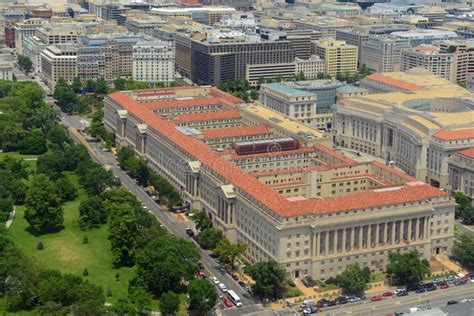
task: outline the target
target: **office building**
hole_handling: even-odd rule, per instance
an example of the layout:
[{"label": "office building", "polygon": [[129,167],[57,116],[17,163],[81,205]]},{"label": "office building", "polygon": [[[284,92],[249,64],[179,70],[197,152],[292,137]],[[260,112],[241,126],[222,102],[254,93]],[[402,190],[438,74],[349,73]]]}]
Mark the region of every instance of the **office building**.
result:
[{"label": "office building", "polygon": [[170,43],[157,40],[151,41],[140,41],[133,45],[133,77],[135,80],[153,83],[161,82],[168,83],[174,81],[175,65],[175,59],[174,46]]},{"label": "office building", "polygon": [[[207,39],[202,41],[191,40],[191,79],[198,84],[218,84],[221,82],[241,78],[245,78],[246,72],[246,65],[251,64],[275,64],[291,62],[294,60],[294,51],[290,48],[290,43],[286,40],[266,41],[261,39],[257,34],[251,35],[236,31],[227,32],[221,31],[215,31],[207,34]],[[182,46],[176,45],[177,55]]]},{"label": "office building", "polygon": [[55,45],[49,46],[41,52],[40,56],[41,64],[41,71],[40,76],[51,91],[53,91],[56,83],[59,78],[63,78],[67,83],[72,84],[74,77],[78,76],[77,67],[77,47],[72,44],[57,44]]},{"label": "office building", "polygon": [[466,195],[471,199],[472,206],[474,206],[474,145],[473,147],[466,149],[460,151],[454,154],[449,157],[448,162],[449,185],[448,188],[453,191],[458,191],[462,192]]},{"label": "office building", "polygon": [[124,23],[124,27],[130,32],[137,35],[143,35],[145,34],[150,36],[154,36],[155,29],[162,25],[166,24],[166,21],[159,17],[143,13],[138,15],[128,16]]},{"label": "office building", "polygon": [[69,23],[55,23],[42,26],[36,31],[36,35],[39,39],[41,41],[46,44],[51,45],[69,43],[77,44],[79,36],[84,33],[83,29],[77,24]]},{"label": "office building", "polygon": [[323,74],[325,69],[324,61],[318,56],[312,55],[307,59],[295,58],[295,62],[283,63],[261,64],[247,64],[245,76],[246,80],[253,86],[267,79],[289,78],[303,74],[305,78],[309,80],[316,79],[319,74]]},{"label": "office building", "polygon": [[13,66],[11,63],[5,62],[1,61],[3,62],[0,62],[0,80],[13,80]]},{"label": "office building", "polygon": [[43,19],[29,19],[15,24],[15,50],[17,54],[23,54],[23,39],[29,37],[35,36],[37,28],[38,29],[50,21]]},{"label": "office building", "polygon": [[[108,131],[115,133],[118,146],[129,146],[175,187],[186,204],[207,214],[217,228],[232,242],[241,242],[248,245],[247,257],[252,262],[274,260],[284,266],[292,277],[298,278],[306,275],[322,280],[338,275],[350,265],[356,263],[375,272],[383,271],[392,252],[417,249],[423,258],[429,259],[434,254],[448,254],[453,244],[455,203],[449,197],[447,193],[416,180],[397,169],[377,162],[356,162],[339,152],[318,143],[318,136],[298,131],[306,124],[285,122],[264,127],[253,105],[241,106],[241,101],[212,87],[179,87],[181,88],[120,92],[116,92],[105,98],[104,121]],[[228,136],[235,137],[247,137],[247,141],[237,141],[225,149],[216,147],[219,142],[224,146]],[[311,145],[303,142],[303,136],[314,141]],[[182,125],[191,122],[193,127]]]},{"label": "office building", "polygon": [[404,32],[395,32],[391,33],[392,37],[408,40],[411,46],[416,46],[422,44],[430,44],[434,41],[439,40],[453,40],[459,38],[458,34],[454,32],[450,31],[439,30],[433,29],[417,29]]},{"label": "office building", "polygon": [[151,9],[150,13],[157,16],[161,17],[162,19],[166,19],[170,17],[189,17],[194,21],[200,23],[208,25],[213,25],[218,22],[222,19],[236,13],[237,12],[235,8],[228,7],[208,6],[203,7],[165,8],[155,8]]},{"label": "office building", "polygon": [[28,57],[32,61],[33,71],[37,74],[41,74],[41,52],[47,48],[48,44],[44,43],[36,36],[27,37],[23,38],[22,49],[22,54]]},{"label": "office building", "polygon": [[457,82],[457,70],[455,66],[456,58],[455,54],[440,52],[440,48],[435,46],[423,44],[416,47],[401,52],[401,65],[400,70],[404,72],[416,67],[420,67],[428,70],[433,74],[454,82]]},{"label": "office building", "polygon": [[133,75],[133,46],[140,41],[148,41],[144,36],[126,34],[122,35],[112,34],[101,34],[99,35],[86,35],[81,37],[80,43],[77,54],[77,73],[80,78],[84,82],[90,79],[95,80],[102,78],[110,82],[121,76],[127,77]]},{"label": "office building", "polygon": [[339,146],[385,159],[399,167],[409,175],[437,187],[447,188],[448,184],[448,159],[453,153],[474,146],[474,104],[470,99],[469,92],[452,82],[433,75],[425,69],[415,68],[406,73],[399,72],[370,75],[361,85],[378,94],[343,99],[336,107],[333,126],[336,142]]},{"label": "office building", "polygon": [[358,50],[357,46],[347,44],[343,41],[339,41],[332,39],[323,39],[321,40],[312,42],[312,54],[318,55],[325,63],[325,74],[334,78],[339,75],[352,75],[357,73],[357,66]]},{"label": "office building", "polygon": [[466,82],[469,74],[474,72],[474,43],[470,41],[462,40],[445,40],[443,41],[436,41],[432,43],[436,46],[440,48],[440,52],[446,54],[451,54],[453,57],[453,66],[456,75],[455,82]]},{"label": "office building", "polygon": [[409,40],[405,39],[389,37],[390,36],[374,35],[369,37],[369,39],[362,44],[361,65],[366,65],[367,68],[377,72],[392,72],[400,70],[401,52],[406,49],[410,48]]}]

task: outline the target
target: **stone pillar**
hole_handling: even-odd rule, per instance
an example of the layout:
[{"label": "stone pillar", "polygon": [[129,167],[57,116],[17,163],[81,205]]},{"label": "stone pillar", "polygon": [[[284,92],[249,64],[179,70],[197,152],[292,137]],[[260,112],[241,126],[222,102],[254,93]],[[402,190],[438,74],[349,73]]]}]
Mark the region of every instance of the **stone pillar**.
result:
[{"label": "stone pillar", "polygon": [[396,223],[394,220],[391,225],[391,244],[394,245],[395,243],[395,229]]},{"label": "stone pillar", "polygon": [[355,227],[352,227],[351,230],[350,240],[349,247],[349,251],[351,251],[355,246]]},{"label": "stone pillar", "polygon": [[334,231],[334,237],[333,241],[334,247],[333,246],[334,252],[334,253],[338,253],[338,242],[339,244],[338,232],[339,230],[337,229],[335,230]]},{"label": "stone pillar", "polygon": [[382,225],[384,225],[383,236],[383,241],[384,245],[388,243],[388,223],[386,222]]},{"label": "stone pillar", "polygon": [[405,222],[406,221],[402,220],[399,222],[401,223],[400,226],[400,237],[401,235],[400,241],[403,241],[405,238],[404,234],[405,230],[404,228],[405,224]]},{"label": "stone pillar", "polygon": [[375,243],[375,247],[379,246],[380,238],[380,225],[382,224],[378,223],[376,224]]},{"label": "stone pillar", "polygon": [[341,248],[342,252],[348,251],[347,250],[347,235],[346,237],[347,232],[347,228],[345,228],[343,229],[342,242],[342,246]]},{"label": "stone pillar", "polygon": [[412,223],[413,219],[409,219],[408,222],[408,235],[407,239],[411,241],[413,239],[412,236]]},{"label": "stone pillar", "polygon": [[319,256],[320,254],[320,234],[322,233],[315,233],[316,244],[315,246],[316,256]]},{"label": "stone pillar", "polygon": [[418,218],[414,218],[413,221],[413,239],[414,241],[418,240],[418,226],[419,222]]},{"label": "stone pillar", "polygon": [[372,224],[369,224],[367,230],[367,248],[371,248],[373,243],[372,242]]},{"label": "stone pillar", "polygon": [[428,217],[426,217],[425,220],[425,239],[429,239],[430,233],[430,222]]},{"label": "stone pillar", "polygon": [[362,249],[363,247],[363,227],[365,226],[359,226],[359,237],[358,235],[359,241],[359,249]]},{"label": "stone pillar", "polygon": [[328,255],[329,253],[329,231],[327,231],[324,233],[325,237],[325,255]]}]

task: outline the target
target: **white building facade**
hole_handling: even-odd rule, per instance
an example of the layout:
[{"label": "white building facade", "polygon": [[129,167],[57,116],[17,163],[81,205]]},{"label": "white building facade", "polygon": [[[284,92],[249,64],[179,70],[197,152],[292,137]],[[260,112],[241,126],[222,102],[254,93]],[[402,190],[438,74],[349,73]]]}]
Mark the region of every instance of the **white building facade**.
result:
[{"label": "white building facade", "polygon": [[168,83],[174,81],[175,65],[175,53],[174,46],[167,42],[155,40],[157,41],[145,42],[141,41],[133,46],[133,78],[139,81],[143,81],[151,83],[163,82]]}]

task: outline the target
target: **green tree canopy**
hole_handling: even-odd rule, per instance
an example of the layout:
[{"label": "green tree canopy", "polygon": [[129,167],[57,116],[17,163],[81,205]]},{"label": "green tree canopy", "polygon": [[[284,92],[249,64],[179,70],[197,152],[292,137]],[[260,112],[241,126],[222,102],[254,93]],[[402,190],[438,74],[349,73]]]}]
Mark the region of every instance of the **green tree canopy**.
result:
[{"label": "green tree canopy", "polygon": [[163,315],[173,315],[177,313],[179,309],[180,302],[179,297],[179,295],[171,291],[162,294],[160,298],[160,310]]},{"label": "green tree canopy", "polygon": [[55,184],[45,175],[40,174],[33,177],[31,186],[27,194],[25,208],[25,219],[33,228],[40,232],[46,232],[56,230],[62,226],[64,218],[63,217],[64,211],[61,204],[61,199],[57,193]]},{"label": "green tree canopy", "polygon": [[222,261],[230,266],[233,271],[235,268],[235,261],[237,257],[244,254],[249,247],[245,244],[239,242],[235,244],[230,243],[230,241],[226,238],[222,238],[217,246],[213,251],[219,256]]},{"label": "green tree canopy", "polygon": [[452,250],[452,254],[454,258],[458,260],[463,266],[470,270],[474,269],[474,237],[466,235],[460,235],[455,241],[454,246]]},{"label": "green tree canopy", "polygon": [[196,312],[200,315],[204,315],[210,311],[215,305],[217,301],[218,297],[216,290],[212,284],[209,281],[201,279],[197,279],[191,281],[188,287],[189,299],[189,310]]},{"label": "green tree canopy", "polygon": [[195,221],[196,227],[199,231],[203,231],[204,230],[212,227],[212,221],[206,213],[206,212],[197,210],[192,213],[194,214],[193,219],[194,223]]},{"label": "green tree canopy", "polygon": [[203,248],[208,249],[215,249],[223,237],[222,233],[219,231],[213,228],[206,228],[200,232],[197,238],[199,243]]},{"label": "green tree canopy", "polygon": [[82,228],[88,228],[97,227],[101,224],[106,223],[107,219],[107,213],[105,209],[104,204],[101,198],[96,196],[93,196],[81,202],[79,206],[79,223]]},{"label": "green tree canopy", "polygon": [[246,273],[252,277],[256,281],[252,286],[252,292],[262,298],[277,299],[282,298],[285,288],[287,276],[286,270],[280,265],[275,261],[269,261],[265,262],[260,262],[246,267]]},{"label": "green tree canopy", "polygon": [[43,154],[47,149],[47,140],[44,134],[38,129],[33,129],[20,143],[20,154]]},{"label": "green tree canopy", "polygon": [[347,267],[345,271],[337,278],[338,285],[342,288],[344,292],[352,295],[361,294],[367,289],[367,284],[370,280],[370,270],[366,269],[361,269],[359,265],[355,264],[356,265],[351,265]]},{"label": "green tree canopy", "polygon": [[430,275],[430,271],[429,262],[425,259],[422,258],[417,250],[413,250],[403,253],[393,252],[389,255],[389,263],[387,266],[387,274],[393,284],[408,284],[417,283],[423,280],[425,276]]}]

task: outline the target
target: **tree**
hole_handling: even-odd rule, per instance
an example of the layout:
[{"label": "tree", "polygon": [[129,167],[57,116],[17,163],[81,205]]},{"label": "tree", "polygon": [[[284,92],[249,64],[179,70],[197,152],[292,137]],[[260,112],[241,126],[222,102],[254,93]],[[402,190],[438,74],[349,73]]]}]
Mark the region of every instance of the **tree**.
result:
[{"label": "tree", "polygon": [[25,207],[25,219],[32,227],[40,232],[46,232],[56,230],[62,226],[64,218],[63,217],[64,211],[62,207],[60,198],[56,192],[56,188],[53,182],[45,175],[35,175],[32,181],[32,184],[27,195]]},{"label": "tree", "polygon": [[81,202],[79,206],[79,223],[82,228],[88,228],[97,227],[101,224],[106,223],[107,219],[107,215],[102,199],[99,197],[93,196]]},{"label": "tree", "polygon": [[199,231],[203,231],[204,230],[212,227],[212,221],[206,213],[207,212],[201,211],[196,211],[192,213],[194,213],[193,219],[194,223],[195,221],[196,227]]},{"label": "tree", "polygon": [[106,80],[102,77],[97,80],[94,91],[97,94],[107,94],[108,92],[108,84]]},{"label": "tree", "polygon": [[137,259],[137,272],[135,277],[131,283],[138,283],[142,284],[152,293],[157,297],[168,291],[177,291],[182,289],[182,280],[191,280],[199,270],[198,263],[200,258],[199,253],[194,245],[189,241],[169,235],[166,235],[157,237],[146,245]]},{"label": "tree", "polygon": [[455,209],[456,215],[456,217],[462,217],[462,215],[467,208],[471,207],[471,201],[469,197],[462,192],[453,192],[453,196],[457,204]]},{"label": "tree", "polygon": [[412,250],[402,254],[398,252],[392,252],[389,256],[389,263],[387,266],[387,274],[393,284],[408,284],[417,283],[423,280],[425,276],[430,275],[429,262],[425,259],[420,258],[420,255],[417,250]]},{"label": "tree", "polygon": [[42,154],[46,152],[47,148],[47,142],[46,138],[42,132],[38,129],[33,129],[20,143],[20,154]]},{"label": "tree", "polygon": [[465,268],[470,270],[474,269],[474,237],[466,235],[460,235],[458,239],[455,241],[454,246],[452,252],[453,257],[461,263]]},{"label": "tree", "polygon": [[203,315],[209,312],[215,305],[217,301],[218,296],[214,287],[209,281],[201,279],[197,279],[191,281],[188,287],[189,299],[189,309],[196,312],[200,315]]},{"label": "tree", "polygon": [[213,228],[206,228],[200,232],[197,238],[199,243],[203,248],[208,249],[215,249],[223,237],[221,232]]},{"label": "tree", "polygon": [[109,236],[108,238],[111,242],[112,251],[114,258],[114,266],[132,266],[135,262],[135,258],[138,244],[138,240],[140,233],[140,228],[137,224],[133,207],[127,204],[124,204],[117,207],[111,215],[109,225]]},{"label": "tree", "polygon": [[54,126],[57,126],[60,120],[58,113],[54,108],[47,106],[42,106],[35,109],[31,116],[26,119],[23,124],[26,129],[40,128],[43,133],[47,134],[50,129]]},{"label": "tree", "polygon": [[127,170],[129,169],[128,165],[128,161],[133,158],[134,158],[134,152],[132,148],[128,147],[121,147],[117,153],[117,159],[120,165],[123,169]]},{"label": "tree", "polygon": [[253,89],[251,90],[250,91],[250,98],[253,100],[258,100],[259,98],[259,94],[257,90]]},{"label": "tree", "polygon": [[51,151],[39,156],[37,160],[37,167],[36,172],[39,174],[46,174],[51,178],[56,179],[62,176],[61,172],[63,171],[64,165],[64,161],[62,152],[58,151]]},{"label": "tree", "polygon": [[85,86],[85,90],[90,93],[92,93],[96,91],[96,82],[90,79],[88,81],[87,79]]},{"label": "tree", "polygon": [[27,56],[21,55],[19,55],[17,56],[19,67],[27,73],[29,73],[31,70],[33,65],[31,60]]},{"label": "tree", "polygon": [[101,166],[95,163],[90,165],[86,172],[80,177],[80,182],[84,187],[87,192],[92,195],[97,195],[103,192],[107,188],[113,186],[115,183],[112,172],[106,170]]},{"label": "tree", "polygon": [[162,294],[160,298],[160,310],[163,315],[172,315],[176,314],[179,309],[180,302],[178,294],[175,293],[171,291]]},{"label": "tree", "polygon": [[66,177],[61,177],[55,181],[56,191],[60,198],[62,202],[73,201],[77,196],[77,190],[74,184]]},{"label": "tree", "polygon": [[71,113],[73,110],[74,105],[77,101],[77,97],[73,90],[67,83],[63,78],[59,78],[55,86],[54,93],[54,97],[58,103],[59,106],[64,112]]},{"label": "tree", "polygon": [[115,90],[122,91],[120,90],[125,90],[126,85],[127,81],[125,78],[119,77],[114,82],[114,83]]},{"label": "tree", "polygon": [[66,127],[62,125],[57,124],[55,125],[54,125],[48,130],[47,137],[50,141],[52,144],[56,145],[61,149],[65,147],[66,145],[70,140],[69,136],[68,136]]},{"label": "tree", "polygon": [[80,93],[82,89],[82,83],[80,78],[76,76],[76,77],[73,78],[73,81],[71,86],[72,90],[76,93]]},{"label": "tree", "polygon": [[235,268],[235,261],[237,257],[244,254],[249,247],[245,244],[239,242],[235,244],[230,243],[230,241],[226,238],[222,238],[217,246],[214,251],[226,265],[228,263],[233,271]]},{"label": "tree", "polygon": [[338,285],[342,288],[344,292],[349,294],[354,295],[362,294],[367,287],[367,284],[370,280],[370,269],[368,272],[361,269],[358,264],[354,264],[347,267],[345,271],[337,278]]},{"label": "tree", "polygon": [[282,298],[285,289],[286,279],[287,279],[286,270],[275,261],[269,261],[265,262],[260,262],[245,268],[247,274],[251,276],[256,282],[252,285],[252,291],[257,295],[262,298],[277,299]]}]

